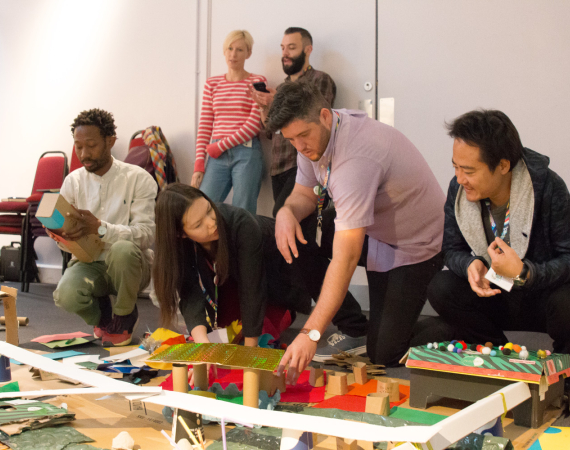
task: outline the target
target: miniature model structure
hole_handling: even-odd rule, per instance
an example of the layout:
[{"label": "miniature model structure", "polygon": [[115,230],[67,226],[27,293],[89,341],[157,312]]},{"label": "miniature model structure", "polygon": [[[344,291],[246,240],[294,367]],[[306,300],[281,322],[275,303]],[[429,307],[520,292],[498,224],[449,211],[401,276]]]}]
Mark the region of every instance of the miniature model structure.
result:
[{"label": "miniature model structure", "polygon": [[476,401],[513,382],[522,381],[528,384],[531,392],[531,399],[513,410],[515,425],[536,428],[542,426],[544,409],[550,405],[559,406],[563,395],[563,377],[570,375],[570,354],[550,354],[542,358],[538,356],[538,352],[526,351],[527,360],[522,358],[515,352],[503,353],[497,349],[494,356],[476,351],[468,350],[457,352],[441,351],[442,347],[446,348],[450,343],[445,342],[436,347],[421,346],[412,348],[407,355],[406,366],[411,368],[410,387],[410,407],[426,408],[429,396],[435,395],[469,401]]},{"label": "miniature model structure", "polygon": [[388,394],[390,402],[395,402],[399,401],[400,397],[399,390],[399,384],[397,381],[390,379],[386,379],[384,380],[378,380],[377,389],[377,393]]},{"label": "miniature model structure", "polygon": [[320,387],[324,386],[325,382],[325,377],[323,368],[317,367],[311,367],[310,369],[310,373],[309,382],[311,386],[316,387]]},{"label": "miniature model structure", "polygon": [[372,393],[367,395],[366,400],[365,412],[385,416],[389,416],[390,412],[390,401],[388,393],[380,393]]},{"label": "miniature model structure", "polygon": [[348,391],[347,374],[340,372],[334,372],[330,373],[327,373],[327,393],[330,395],[345,395]]}]

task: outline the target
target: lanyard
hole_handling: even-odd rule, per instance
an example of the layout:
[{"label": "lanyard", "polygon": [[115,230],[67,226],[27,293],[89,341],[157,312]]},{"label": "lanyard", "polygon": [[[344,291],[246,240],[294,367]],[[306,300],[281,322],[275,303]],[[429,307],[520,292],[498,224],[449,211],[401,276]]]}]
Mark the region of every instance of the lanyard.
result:
[{"label": "lanyard", "polygon": [[198,266],[197,248],[195,243],[194,248],[195,246],[196,269],[198,273],[198,278],[200,286],[205,297],[208,302],[213,309],[215,314],[213,327],[208,312],[206,308],[206,319],[211,329],[215,331],[218,327],[217,322],[218,296],[218,277],[216,273],[216,266],[215,262],[213,266],[214,267],[210,266],[214,273],[215,296],[214,300],[211,299],[204,286]]},{"label": "lanyard", "polygon": [[[504,240],[507,234],[509,226],[510,218],[510,199],[507,205],[507,210],[505,216],[504,223],[501,235],[501,239]],[[489,219],[493,233],[497,238],[497,233],[496,231],[497,227],[492,214],[490,201],[487,198],[485,201],[489,214]]]},{"label": "lanyard", "polygon": [[[317,219],[316,242],[319,247],[321,246],[322,232],[322,211],[324,204],[328,187],[329,179],[331,171],[331,162],[329,162],[323,184],[321,187],[317,186],[315,188],[315,192],[318,196],[317,206],[318,212]],[[335,133],[336,133],[340,124],[340,116],[338,112],[334,111],[337,116],[337,121],[335,129]]]}]

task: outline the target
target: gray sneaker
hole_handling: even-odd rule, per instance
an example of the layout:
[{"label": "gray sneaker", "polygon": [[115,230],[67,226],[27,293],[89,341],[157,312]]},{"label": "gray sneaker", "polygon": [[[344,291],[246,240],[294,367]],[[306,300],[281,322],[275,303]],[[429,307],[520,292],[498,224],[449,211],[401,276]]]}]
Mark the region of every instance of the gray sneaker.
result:
[{"label": "gray sneaker", "polygon": [[360,355],[366,353],[366,336],[363,336],[354,338],[339,332],[333,334],[327,339],[328,345],[319,349],[318,347],[312,361],[321,362],[331,359],[333,354],[338,354],[342,351],[355,355]]}]

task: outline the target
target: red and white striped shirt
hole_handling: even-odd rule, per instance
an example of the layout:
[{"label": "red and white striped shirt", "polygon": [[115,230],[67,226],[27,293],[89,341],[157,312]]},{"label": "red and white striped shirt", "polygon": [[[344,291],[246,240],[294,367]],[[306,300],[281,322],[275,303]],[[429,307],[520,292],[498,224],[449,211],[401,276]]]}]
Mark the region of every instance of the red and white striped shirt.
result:
[{"label": "red and white striped shirt", "polygon": [[207,79],[204,89],[201,113],[198,130],[194,171],[205,172],[205,164],[206,148],[212,139],[221,139],[210,146],[209,153],[219,155],[223,152],[238,145],[248,142],[254,137],[258,135],[261,129],[261,115],[256,103],[247,95],[249,83],[263,82],[267,83],[266,78],[260,75],[250,74],[247,78],[241,81],[227,81],[224,74]]}]

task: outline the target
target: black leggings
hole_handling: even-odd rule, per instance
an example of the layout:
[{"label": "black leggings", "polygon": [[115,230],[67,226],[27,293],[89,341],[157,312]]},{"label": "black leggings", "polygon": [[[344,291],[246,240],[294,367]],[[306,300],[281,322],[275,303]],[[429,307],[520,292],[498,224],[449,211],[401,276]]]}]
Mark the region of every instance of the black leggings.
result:
[{"label": "black leggings", "polygon": [[435,276],[428,289],[428,297],[431,304],[438,314],[450,325],[455,328],[456,339],[462,339],[469,343],[484,344],[489,341],[496,345],[504,345],[508,341],[503,331],[532,331],[547,332],[554,341],[554,352],[570,353],[570,283],[565,284],[555,289],[534,291],[523,288],[513,288],[510,293],[502,290],[500,294],[490,297],[479,297],[472,290],[467,280],[458,276],[450,271],[443,271]]}]

